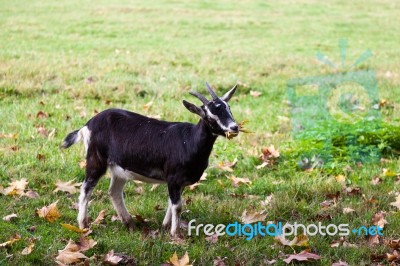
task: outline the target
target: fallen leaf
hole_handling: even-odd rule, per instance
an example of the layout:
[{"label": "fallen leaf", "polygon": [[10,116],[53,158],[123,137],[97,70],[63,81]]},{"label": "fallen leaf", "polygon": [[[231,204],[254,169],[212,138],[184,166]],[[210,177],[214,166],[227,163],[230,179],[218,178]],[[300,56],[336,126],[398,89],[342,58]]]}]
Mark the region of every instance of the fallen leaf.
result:
[{"label": "fallen leaf", "polygon": [[37,132],[44,137],[46,137],[46,139],[49,135],[49,133],[47,129],[42,126],[38,126],[40,127],[37,127]]},{"label": "fallen leaf", "polygon": [[347,214],[355,211],[355,210],[351,208],[346,207],[344,208],[343,209],[343,214]]},{"label": "fallen leaf", "polygon": [[397,174],[393,171],[389,169],[385,168],[383,168],[382,171],[382,175],[386,177],[395,177],[396,175]]},{"label": "fallen leaf", "polygon": [[321,201],[320,206],[324,209],[326,209],[332,206],[335,206],[336,204],[334,200],[326,200],[322,202]]},{"label": "fallen leaf", "polygon": [[361,189],[360,187],[356,187],[352,188],[353,187],[349,187],[345,188],[345,190],[346,194],[350,196],[361,195]]},{"label": "fallen leaf", "polygon": [[39,197],[39,194],[35,191],[29,190],[22,195],[25,196],[31,199],[34,199]]},{"label": "fallen leaf", "polygon": [[217,243],[218,239],[218,234],[213,234],[213,235],[205,237],[205,240],[210,243],[213,244]]},{"label": "fallen leaf", "polygon": [[78,248],[79,246],[79,251],[86,251],[94,247],[97,243],[96,241],[92,239],[88,239],[87,236],[83,235],[81,235],[80,240],[77,244]]},{"label": "fallen leaf", "polygon": [[112,215],[111,220],[112,222],[117,221],[121,221],[121,219],[116,215]]},{"label": "fallen leaf", "polygon": [[143,106],[143,108],[146,112],[147,111],[150,109],[153,104],[153,101],[151,101],[147,103]]},{"label": "fallen leaf", "polygon": [[346,183],[346,177],[343,175],[337,175],[335,178],[337,182],[341,184],[343,187]]},{"label": "fallen leaf", "polygon": [[377,176],[376,176],[372,178],[371,183],[372,185],[376,185],[381,184],[383,180],[381,180],[383,179]]},{"label": "fallen leaf", "polygon": [[339,260],[339,262],[336,262],[331,265],[334,266],[348,266],[348,263],[346,262],[342,262],[344,261]]},{"label": "fallen leaf", "polygon": [[240,178],[236,177],[233,175],[232,175],[228,177],[227,178],[232,181],[231,182],[234,187],[238,187],[241,184],[252,184],[252,182],[247,178]]},{"label": "fallen leaf", "polygon": [[150,191],[154,191],[159,185],[160,184],[153,184],[151,188],[150,187]]},{"label": "fallen leaf", "polygon": [[203,173],[201,177],[200,176],[200,181],[204,181],[208,179],[206,178],[208,174],[207,173]]},{"label": "fallen leaf", "polygon": [[140,195],[144,193],[144,189],[143,186],[136,186],[134,189],[135,193],[136,193]]},{"label": "fallen leaf", "polygon": [[199,182],[195,183],[189,186],[189,188],[191,191],[195,189],[197,186],[202,185],[200,184],[202,183]]},{"label": "fallen leaf", "polygon": [[68,192],[66,193],[74,194],[79,191],[78,187],[82,185],[82,183],[74,183],[74,181],[73,180],[64,182],[64,181],[59,180],[56,182],[56,186],[57,188],[52,192],[55,193],[59,191]]},{"label": "fallen leaf", "polygon": [[225,258],[222,258],[218,256],[219,257],[216,257],[213,261],[213,266],[226,266],[225,262],[224,261]]},{"label": "fallen leaf", "polygon": [[268,196],[266,196],[265,200],[261,201],[261,206],[265,207],[269,207],[273,199],[274,195],[272,194]]},{"label": "fallen leaf", "polygon": [[380,241],[379,239],[379,235],[377,234],[375,235],[369,235],[367,238],[368,244],[372,246],[375,245],[379,245]]},{"label": "fallen leaf", "polygon": [[[386,253],[387,259],[390,262],[400,262],[400,252],[399,252],[396,250],[394,250],[392,254],[388,253]],[[391,264],[391,265],[395,266],[393,265],[398,265],[397,263],[395,264]]]},{"label": "fallen leaf", "polygon": [[295,236],[293,240],[287,240],[284,235],[280,235],[275,237],[274,240],[279,243],[285,246],[289,246],[291,247],[295,246],[308,247],[309,245],[308,240],[309,242],[309,239],[307,235],[302,234],[302,235]]},{"label": "fallen leaf", "polygon": [[58,212],[57,203],[59,201],[57,201],[47,206],[43,207],[35,212],[39,215],[39,217],[43,218],[47,221],[52,222],[56,221],[59,217],[61,217],[60,213]]},{"label": "fallen leaf", "polygon": [[248,120],[244,120],[244,121],[238,123],[238,127],[240,132],[247,133],[252,133],[254,132],[250,130],[245,127],[245,125],[249,122]]},{"label": "fallen leaf", "polygon": [[42,111],[39,111],[36,115],[37,118],[48,118],[48,114]]},{"label": "fallen leaf", "polygon": [[272,165],[275,164],[280,156],[280,152],[273,146],[275,145],[269,145],[271,146],[262,148],[262,153],[259,157],[263,162],[262,164],[256,167],[258,169],[262,168],[268,165]]},{"label": "fallen leaf", "polygon": [[86,160],[82,160],[84,161],[79,162],[79,167],[82,169],[86,167]]},{"label": "fallen leaf", "polygon": [[0,244],[0,248],[7,247],[7,246],[11,246],[14,242],[19,241],[21,237],[20,236],[19,234],[15,234],[17,235],[12,235],[14,236],[10,237],[10,240]]},{"label": "fallen leaf", "polygon": [[224,171],[232,172],[234,171],[233,169],[236,165],[238,161],[236,157],[233,161],[234,162],[219,162],[217,166],[220,169]]},{"label": "fallen leaf", "polygon": [[183,257],[179,259],[175,251],[173,255],[169,260],[169,264],[170,263],[174,266],[193,266],[189,264],[189,256],[187,252],[185,253]]},{"label": "fallen leaf", "polygon": [[44,161],[46,159],[45,155],[41,154],[37,154],[36,158],[40,161]]},{"label": "fallen leaf", "polygon": [[400,193],[396,198],[397,199],[393,202],[389,204],[392,206],[394,206],[397,207],[400,211]]},{"label": "fallen leaf", "polygon": [[400,239],[388,239],[390,240],[386,240],[384,241],[386,245],[388,245],[390,248],[395,249],[400,249]]},{"label": "fallen leaf", "polygon": [[373,218],[372,216],[372,221],[373,225],[375,225],[381,228],[384,228],[385,224],[389,223],[385,220],[386,213],[382,211],[379,212],[374,214]]},{"label": "fallen leaf", "polygon": [[262,93],[258,91],[256,91],[250,90],[250,95],[255,98],[259,97]]},{"label": "fallen leaf", "polygon": [[23,255],[30,255],[28,254],[32,253],[33,249],[35,245],[35,240],[37,240],[33,238],[31,239],[30,240],[28,246],[23,249],[21,253]]},{"label": "fallen leaf", "polygon": [[114,254],[114,250],[110,250],[104,257],[103,263],[110,265],[119,265],[117,264],[123,260],[123,258],[122,257],[115,255]]},{"label": "fallen leaf", "polygon": [[18,217],[15,213],[13,213],[11,214],[3,217],[4,222],[5,221],[10,221]]},{"label": "fallen leaf", "polygon": [[89,230],[88,228],[82,229],[79,228],[75,226],[69,224],[61,223],[61,226],[70,231],[77,232],[75,233],[80,233],[80,234],[88,232]]},{"label": "fallen leaf", "polygon": [[0,138],[6,138],[17,139],[18,137],[18,133],[13,133],[15,134],[11,133],[7,134],[0,133]]},{"label": "fallen leaf", "polygon": [[10,183],[9,182],[9,187],[5,188],[4,187],[3,194],[6,195],[12,195],[10,196],[17,195],[23,195],[24,193],[24,191],[29,182],[28,182],[26,178],[23,178],[19,180],[15,180]]},{"label": "fallen leaf", "polygon": [[101,210],[98,215],[96,219],[92,222],[92,224],[97,225],[101,224],[104,220],[106,214],[106,210]]},{"label": "fallen leaf", "polygon": [[246,210],[242,213],[241,220],[244,224],[249,224],[261,221],[264,222],[267,216],[267,214],[263,212],[265,211],[256,212],[258,211],[249,211],[249,212]]},{"label": "fallen leaf", "polygon": [[287,258],[282,261],[286,262],[288,264],[292,262],[293,260],[298,261],[313,261],[321,259],[321,258],[319,255],[311,253],[306,251],[302,251],[301,253],[297,254],[293,254],[291,255]]}]

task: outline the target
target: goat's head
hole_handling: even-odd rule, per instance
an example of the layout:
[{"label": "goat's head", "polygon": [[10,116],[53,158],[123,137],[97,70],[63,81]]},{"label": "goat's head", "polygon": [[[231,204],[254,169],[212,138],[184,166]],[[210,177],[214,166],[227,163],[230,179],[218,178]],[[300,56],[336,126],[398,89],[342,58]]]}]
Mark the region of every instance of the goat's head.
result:
[{"label": "goat's head", "polygon": [[215,92],[207,82],[206,84],[207,88],[212,98],[211,102],[204,96],[197,92],[191,92],[189,93],[198,98],[204,104],[201,106],[197,106],[184,100],[183,101],[184,106],[190,111],[200,116],[205,122],[211,130],[213,134],[225,136],[229,138],[237,136],[239,132],[239,128],[237,123],[235,121],[229,107],[228,102],[235,92],[238,85],[236,85],[221,97],[218,97]]}]

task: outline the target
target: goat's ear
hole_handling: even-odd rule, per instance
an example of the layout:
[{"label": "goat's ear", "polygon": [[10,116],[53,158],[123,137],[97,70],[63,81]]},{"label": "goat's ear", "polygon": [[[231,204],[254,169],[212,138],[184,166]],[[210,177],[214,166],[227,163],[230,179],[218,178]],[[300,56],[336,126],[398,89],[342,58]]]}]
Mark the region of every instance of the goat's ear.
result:
[{"label": "goat's ear", "polygon": [[198,115],[203,118],[205,117],[205,114],[203,110],[199,107],[195,105],[184,100],[183,99],[183,104],[189,111]]},{"label": "goat's ear", "polygon": [[235,86],[221,97],[221,101],[222,100],[226,102],[228,102],[231,98],[235,92],[238,85],[236,84]]}]

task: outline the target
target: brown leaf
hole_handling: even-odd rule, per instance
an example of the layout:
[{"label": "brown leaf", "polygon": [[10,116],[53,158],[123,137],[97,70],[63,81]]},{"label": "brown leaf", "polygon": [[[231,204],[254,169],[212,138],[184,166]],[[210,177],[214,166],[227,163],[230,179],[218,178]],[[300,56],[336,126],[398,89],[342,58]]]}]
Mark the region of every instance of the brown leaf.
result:
[{"label": "brown leaf", "polygon": [[261,201],[261,206],[265,207],[263,208],[269,207],[273,199],[274,195],[272,194],[268,196],[266,196],[265,200]]},{"label": "brown leaf", "polygon": [[17,218],[18,216],[14,213],[12,213],[12,214],[4,216],[3,219],[5,221],[10,221]]},{"label": "brown leaf", "polygon": [[187,252],[179,259],[175,251],[173,255],[168,262],[172,264],[174,266],[193,266],[189,264],[189,256]]},{"label": "brown leaf", "polygon": [[31,238],[33,239],[30,239],[28,246],[23,249],[21,253],[23,255],[28,255],[32,252],[35,245],[36,238],[35,240],[35,238]]},{"label": "brown leaf", "polygon": [[27,192],[22,195],[25,196],[31,199],[34,199],[39,197],[39,195],[36,191],[28,190]]},{"label": "brown leaf", "polygon": [[233,175],[232,175],[228,177],[227,178],[232,181],[231,182],[234,187],[238,187],[241,184],[249,184],[249,185],[253,183],[247,178],[240,178],[236,177]]},{"label": "brown leaf", "polygon": [[389,239],[391,240],[386,240],[384,241],[386,245],[387,245],[391,248],[394,249],[398,249],[396,250],[400,249],[400,239]]},{"label": "brown leaf", "polygon": [[219,257],[216,257],[213,261],[213,266],[226,266],[225,262],[224,261],[225,258],[222,258],[218,256]]},{"label": "brown leaf", "polygon": [[205,237],[205,240],[210,243],[213,244],[217,243],[218,239],[218,234],[213,234],[213,235]]},{"label": "brown leaf", "polygon": [[46,139],[49,135],[49,133],[47,129],[42,126],[38,126],[40,127],[37,127],[37,132],[44,137],[46,137]]},{"label": "brown leaf", "polygon": [[65,181],[58,180],[56,183],[56,189],[52,192],[55,193],[59,191],[68,192],[66,193],[74,194],[79,191],[78,187],[82,185],[82,183],[74,183],[74,181],[73,180],[64,182]]},{"label": "brown leaf", "polygon": [[200,184],[202,183],[198,182],[196,183],[195,183],[189,186],[189,189],[192,191],[198,186],[202,185]]},{"label": "brown leaf", "polygon": [[149,111],[149,110],[153,104],[153,101],[151,101],[147,103],[143,106],[143,108],[145,111]]},{"label": "brown leaf", "polygon": [[88,239],[87,236],[83,235],[81,235],[80,240],[77,244],[79,248],[79,251],[86,251],[93,248],[97,243],[96,241],[92,239]]},{"label": "brown leaf", "polygon": [[[387,257],[387,260],[390,262],[400,262],[400,252],[399,252],[395,250],[394,250],[392,254],[388,253],[386,253]],[[395,265],[397,264],[392,264]]]},{"label": "brown leaf", "polygon": [[279,150],[275,149],[274,145],[269,145],[271,146],[262,148],[262,153],[259,158],[264,162],[260,165],[255,168],[259,169],[262,168],[268,165],[273,165],[277,160],[280,156],[280,154]]},{"label": "brown leaf", "polygon": [[346,262],[342,262],[344,261],[339,260],[339,262],[336,262],[331,265],[334,266],[348,266],[348,263]]},{"label": "brown leaf", "polygon": [[37,154],[36,158],[40,161],[44,161],[46,159],[45,155],[41,154]]},{"label": "brown leaf", "polygon": [[291,247],[295,246],[308,247],[309,245],[308,240],[309,242],[309,239],[307,235],[302,234],[297,236],[292,240],[291,241],[286,239],[284,235],[280,235],[275,237],[274,240],[279,243],[285,246],[289,246]]},{"label": "brown leaf", "polygon": [[79,167],[82,169],[86,167],[86,160],[82,160],[84,161],[79,162]]},{"label": "brown leaf", "polygon": [[11,246],[14,242],[19,241],[21,237],[20,236],[19,234],[15,234],[17,235],[12,235],[14,236],[10,237],[10,240],[0,244],[0,248],[7,247],[7,246]]},{"label": "brown leaf", "polygon": [[0,138],[4,138],[17,139],[18,137],[18,133],[13,134],[13,133],[6,134],[0,133]]},{"label": "brown leaf", "polygon": [[5,195],[12,195],[10,196],[17,195],[23,195],[24,193],[24,191],[28,183],[26,178],[23,178],[19,180],[15,180],[10,183],[9,182],[9,187],[5,188],[2,193]]},{"label": "brown leaf", "polygon": [[244,224],[249,224],[261,221],[264,222],[267,216],[267,214],[262,211],[259,212],[255,211],[249,211],[249,212],[246,210],[242,213],[241,220]]},{"label": "brown leaf", "polygon": [[117,265],[124,259],[120,256],[116,255],[114,255],[114,250],[110,250],[104,257],[103,263],[110,265]]},{"label": "brown leaf", "polygon": [[101,210],[98,215],[96,219],[92,222],[92,226],[94,223],[94,225],[98,225],[102,223],[104,220],[106,214],[106,210]]},{"label": "brown leaf", "polygon": [[336,205],[334,201],[332,200],[326,200],[322,202],[321,201],[320,206],[324,209],[326,209],[332,206],[335,206]]},{"label": "brown leaf", "polygon": [[224,171],[232,172],[234,171],[233,169],[236,165],[238,161],[236,157],[233,162],[219,162],[217,166],[220,169]]},{"label": "brown leaf", "polygon": [[50,116],[48,114],[42,111],[39,111],[36,115],[37,118],[43,118],[41,119],[45,118],[48,118]]},{"label": "brown leaf", "polygon": [[343,208],[343,214],[346,214],[354,212],[355,210],[351,208],[347,207]]},{"label": "brown leaf", "polygon": [[359,187],[349,187],[345,188],[345,190],[346,194],[350,196],[361,195],[361,188]]},{"label": "brown leaf", "polygon": [[258,91],[256,91],[250,90],[250,95],[255,98],[259,97],[262,93]]},{"label": "brown leaf", "polygon": [[295,261],[313,261],[321,259],[321,258],[319,255],[311,253],[306,251],[302,251],[301,253],[297,254],[293,254],[289,256],[289,257],[283,260],[285,262],[288,264],[290,263],[294,260]]},{"label": "brown leaf", "polygon": [[47,221],[52,222],[56,221],[59,217],[61,217],[60,213],[58,212],[57,203],[59,201],[57,201],[47,206],[43,207],[35,212],[39,215],[39,217],[43,218]]},{"label": "brown leaf", "polygon": [[397,199],[393,202],[389,204],[392,206],[396,206],[395,207],[400,210],[400,193],[396,198]]},{"label": "brown leaf", "polygon": [[379,245],[380,241],[379,239],[379,235],[377,234],[375,235],[371,235],[367,237],[368,244],[372,246],[375,245]]},{"label": "brown leaf", "polygon": [[383,179],[377,176],[374,176],[371,181],[372,186],[373,185],[376,185],[381,184],[383,180],[381,180]]},{"label": "brown leaf", "polygon": [[374,218],[373,216],[372,221],[373,225],[375,225],[381,228],[384,228],[385,224],[387,224],[387,221],[385,220],[386,212],[381,211],[379,212],[374,214]]},{"label": "brown leaf", "polygon": [[135,193],[136,193],[140,195],[144,193],[144,189],[143,186],[136,186],[134,189]]}]

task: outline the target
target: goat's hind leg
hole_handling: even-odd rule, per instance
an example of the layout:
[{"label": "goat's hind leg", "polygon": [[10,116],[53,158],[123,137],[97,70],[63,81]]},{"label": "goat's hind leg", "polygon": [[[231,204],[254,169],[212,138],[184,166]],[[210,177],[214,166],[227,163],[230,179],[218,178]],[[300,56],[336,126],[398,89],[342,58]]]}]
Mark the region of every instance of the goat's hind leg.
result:
[{"label": "goat's hind leg", "polygon": [[173,236],[179,235],[180,221],[180,216],[182,208],[181,195],[183,188],[183,187],[176,185],[170,185],[169,183],[168,188],[170,200],[169,203],[171,203],[167,211],[166,218],[168,214],[169,215],[171,216],[171,223],[170,234]]},{"label": "goat's hind leg", "polygon": [[101,176],[106,172],[107,168],[107,164],[100,158],[96,156],[88,156],[86,159],[87,163],[86,164],[86,176],[81,188],[81,192],[79,196],[79,207],[78,220],[79,228],[83,229],[89,227],[88,214],[88,210],[87,212],[90,196],[92,193],[94,188],[99,181]]},{"label": "goat's hind leg", "polygon": [[123,197],[123,189],[126,183],[126,179],[120,177],[111,171],[112,178],[111,181],[109,192],[110,198],[111,196],[112,203],[119,217],[122,221],[127,227],[130,232],[134,229],[134,222],[125,205]]}]

